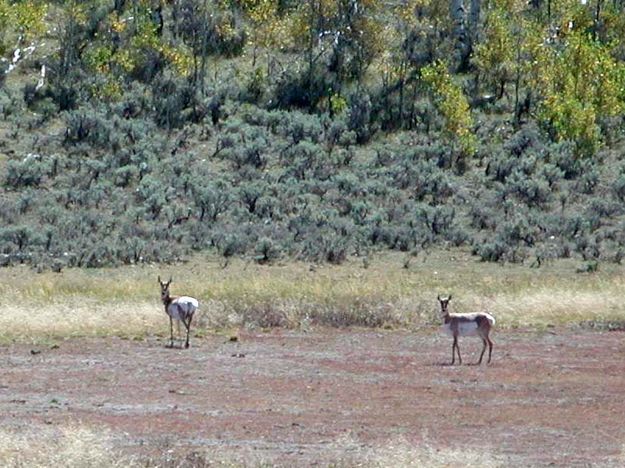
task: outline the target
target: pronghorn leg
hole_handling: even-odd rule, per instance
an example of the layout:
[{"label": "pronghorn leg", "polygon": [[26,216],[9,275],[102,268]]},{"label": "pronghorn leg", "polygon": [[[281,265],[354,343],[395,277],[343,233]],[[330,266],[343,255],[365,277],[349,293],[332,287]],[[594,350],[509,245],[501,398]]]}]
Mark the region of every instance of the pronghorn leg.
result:
[{"label": "pronghorn leg", "polygon": [[171,316],[170,317],[170,346],[172,349],[174,344],[173,331],[173,320]]},{"label": "pronghorn leg", "polygon": [[489,346],[489,350],[488,363],[492,362],[491,361],[491,358],[493,346],[493,344],[492,340],[488,337],[487,338]]},{"label": "pronghorn leg", "polygon": [[483,348],[480,355],[479,359],[477,363],[479,365],[481,364],[483,356],[485,352],[487,344],[487,342],[485,338],[482,338],[483,344]]},{"label": "pronghorn leg", "polygon": [[188,323],[184,322],[186,329],[186,339],[185,348],[189,348],[189,338],[191,323],[193,316],[189,316],[188,321]]},{"label": "pronghorn leg", "polygon": [[452,358],[451,365],[454,365],[455,361],[455,350],[457,342],[457,338],[455,336],[454,339],[452,346]]},{"label": "pronghorn leg", "polygon": [[458,340],[457,336],[454,336],[454,339],[452,347],[452,366],[455,362],[455,352],[457,349],[457,352],[459,360],[459,364],[463,364],[462,363],[458,342]]},{"label": "pronghorn leg", "polygon": [[[181,332],[180,323],[182,320],[183,319],[178,319],[176,323],[177,323],[177,339],[180,343],[181,341]],[[182,346],[181,344],[180,346]]]}]

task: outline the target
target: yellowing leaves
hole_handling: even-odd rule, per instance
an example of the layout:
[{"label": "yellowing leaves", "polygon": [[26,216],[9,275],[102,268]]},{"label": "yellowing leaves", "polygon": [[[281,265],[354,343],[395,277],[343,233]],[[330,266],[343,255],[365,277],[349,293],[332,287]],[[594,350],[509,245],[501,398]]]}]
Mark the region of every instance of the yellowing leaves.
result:
[{"label": "yellowing leaves", "polygon": [[166,60],[172,64],[180,74],[187,75],[190,73],[193,65],[193,59],[187,51],[168,44],[161,39],[157,33],[156,27],[153,22],[146,20],[138,22],[137,31],[131,42],[134,59],[131,60],[136,63],[141,59],[141,55],[147,50],[152,50],[162,55]]},{"label": "yellowing leaves", "polygon": [[101,73],[106,73],[110,71],[110,63],[113,56],[113,52],[110,46],[100,46],[87,50],[84,57],[85,64],[91,68]]},{"label": "yellowing leaves", "polygon": [[601,134],[598,125],[600,119],[617,115],[625,111],[625,65],[612,57],[609,48],[582,31],[574,31],[568,34],[562,52],[544,57],[549,60],[541,64],[541,72],[550,79],[543,80],[541,90],[545,98],[539,111],[542,121],[550,125],[558,139],[575,141],[580,155],[591,155],[599,148]]},{"label": "yellowing leaves", "polygon": [[438,61],[433,64],[425,67],[421,71],[422,79],[429,85],[435,96],[435,102],[438,109],[445,119],[446,125],[446,131],[451,135],[457,138],[463,150],[467,154],[473,154],[476,150],[477,140],[472,131],[473,123],[469,104],[460,86],[454,83],[445,63],[441,61]]},{"label": "yellowing leaves", "polygon": [[484,81],[493,88],[498,88],[498,93],[501,93],[506,82],[511,78],[515,65],[515,45],[512,33],[512,21],[508,12],[502,9],[497,8],[489,12],[484,29],[484,40],[475,47],[474,61],[483,76]]},{"label": "yellowing leaves", "polygon": [[278,7],[276,0],[240,0],[240,4],[247,13],[253,23],[264,23],[272,19],[276,16]]},{"label": "yellowing leaves", "polygon": [[0,54],[4,54],[9,46],[10,42],[18,43],[18,41],[22,43],[28,42],[41,35],[45,32],[45,24],[44,20],[48,9],[46,2],[34,1],[12,2],[5,0],[0,0]]},{"label": "yellowing leaves", "polygon": [[126,30],[127,26],[127,21],[118,17],[117,13],[112,13],[109,19],[111,31],[115,33],[122,33]]},{"label": "yellowing leaves", "polygon": [[278,2],[275,0],[241,0],[241,3],[251,22],[251,28],[250,35],[255,47],[269,47],[275,45],[280,34],[283,29],[283,19],[278,16]]},{"label": "yellowing leaves", "polygon": [[26,1],[12,4],[11,8],[13,11],[13,18],[18,31],[24,36],[24,39],[28,40],[43,33],[45,30],[45,26],[44,19],[47,13],[47,4],[42,2],[34,1]]}]

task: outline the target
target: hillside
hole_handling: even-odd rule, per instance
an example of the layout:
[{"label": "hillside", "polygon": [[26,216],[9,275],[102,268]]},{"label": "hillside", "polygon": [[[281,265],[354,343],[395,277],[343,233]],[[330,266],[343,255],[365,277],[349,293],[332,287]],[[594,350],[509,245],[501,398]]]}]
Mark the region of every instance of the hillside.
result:
[{"label": "hillside", "polygon": [[570,2],[553,8],[538,2],[499,1],[467,8],[467,15],[450,14],[458,1],[312,0],[305,2],[279,0],[24,2],[0,1],[0,43],[5,71],[0,82],[0,264],[26,263],[42,269],[179,261],[195,251],[214,251],[225,259],[242,255],[264,264],[285,257],[332,263],[389,249],[415,255],[432,248],[461,247],[487,261],[520,262],[537,267],[552,258],[575,257],[590,272],[601,262],[622,262],[625,246],[625,164],[623,160],[623,122],[625,99],[625,6]]}]

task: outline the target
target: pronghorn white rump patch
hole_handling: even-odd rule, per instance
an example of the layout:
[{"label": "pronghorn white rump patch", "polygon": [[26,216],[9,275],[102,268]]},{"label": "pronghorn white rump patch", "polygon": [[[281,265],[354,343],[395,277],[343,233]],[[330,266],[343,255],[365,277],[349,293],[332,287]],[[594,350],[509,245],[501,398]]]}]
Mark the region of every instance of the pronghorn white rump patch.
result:
[{"label": "pronghorn white rump patch", "polygon": [[495,324],[496,322],[495,317],[488,313],[483,313],[483,315],[487,318],[490,323],[491,326]]},{"label": "pronghorn white rump patch", "polygon": [[168,316],[169,314],[172,319],[179,320],[185,319],[194,313],[199,306],[199,302],[194,298],[186,296],[183,296],[178,298],[171,302],[167,308]]}]

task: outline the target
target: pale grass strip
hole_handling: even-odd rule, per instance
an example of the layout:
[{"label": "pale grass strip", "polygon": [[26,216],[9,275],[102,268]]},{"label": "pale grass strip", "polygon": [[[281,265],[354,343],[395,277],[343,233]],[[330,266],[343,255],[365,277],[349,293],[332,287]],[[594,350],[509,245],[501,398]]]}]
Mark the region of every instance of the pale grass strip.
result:
[{"label": "pale grass strip", "polygon": [[[356,297],[350,296],[323,298],[305,296],[298,298],[245,296],[237,298],[203,300],[195,320],[197,329],[218,329],[247,326],[269,327],[274,326],[299,327],[313,323],[342,326],[374,324],[414,328],[439,324],[439,311],[434,300],[424,297],[403,296],[386,298],[382,295]],[[75,336],[139,336],[163,333],[168,330],[168,321],[161,304],[156,301],[111,301],[78,296],[67,296],[61,301],[46,301],[24,298],[11,304],[0,304],[0,336],[15,338]],[[465,294],[452,304],[453,312],[488,311],[494,314],[497,320],[497,327],[562,325],[587,321],[625,321],[625,307],[616,291],[572,291],[563,289],[504,293],[489,297]]]},{"label": "pale grass strip", "polygon": [[111,468],[137,466],[132,459],[122,456],[114,450],[114,438],[110,432],[100,429],[96,430],[82,425],[71,425],[59,428],[55,428],[48,426],[33,426],[27,429],[17,430],[8,430],[0,427],[0,466],[15,468],[27,467],[32,468],[65,467],[70,468]]},{"label": "pale grass strip", "polygon": [[353,466],[377,468],[417,468],[425,467],[440,468],[471,467],[490,468],[510,466],[510,459],[495,453],[490,447],[441,446],[435,445],[426,438],[419,442],[411,442],[402,437],[392,439],[383,444],[372,447],[364,447],[348,435],[338,439],[331,448],[342,460],[335,465],[347,467]]},{"label": "pale grass strip", "polygon": [[589,321],[625,320],[625,307],[620,294],[617,290],[605,291],[586,291],[563,290],[550,290],[528,291],[516,294],[500,294],[490,300],[487,308],[493,312],[503,325],[517,325],[562,324]]},{"label": "pale grass strip", "polygon": [[100,336],[113,335],[126,336],[141,335],[165,329],[167,320],[161,305],[150,303],[123,303],[119,302],[105,303],[84,298],[68,297],[64,302],[42,304],[40,303],[25,304],[21,302],[10,306],[4,304],[0,308],[0,334],[4,336],[19,337],[53,336]]}]

